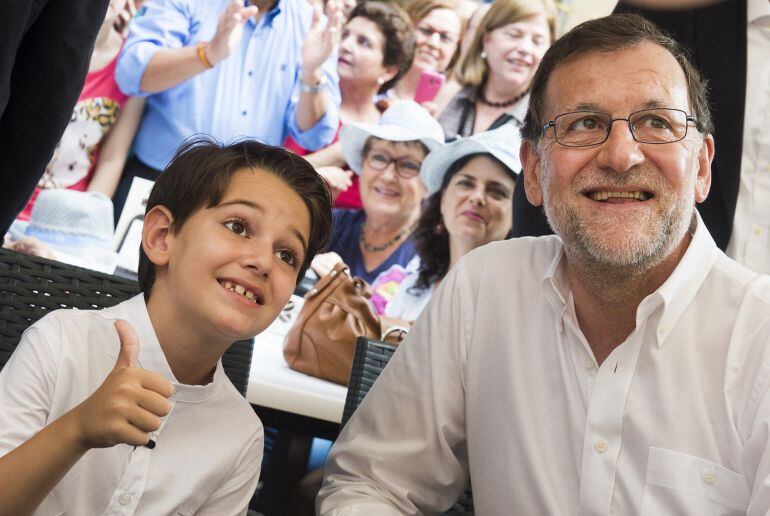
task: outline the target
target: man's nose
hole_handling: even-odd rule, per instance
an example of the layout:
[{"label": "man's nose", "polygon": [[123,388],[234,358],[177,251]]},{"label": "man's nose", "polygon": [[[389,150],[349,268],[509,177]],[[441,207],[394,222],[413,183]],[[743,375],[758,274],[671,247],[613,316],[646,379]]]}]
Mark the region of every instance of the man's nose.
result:
[{"label": "man's nose", "polygon": [[599,165],[618,172],[625,172],[644,161],[645,157],[640,143],[635,140],[632,134],[627,120],[620,119],[611,121],[610,132],[606,141],[599,146],[599,151],[596,159]]},{"label": "man's nose", "polygon": [[441,41],[441,37],[439,33],[434,31],[434,33],[433,31],[428,39],[428,43],[432,46],[436,48],[440,46]]}]

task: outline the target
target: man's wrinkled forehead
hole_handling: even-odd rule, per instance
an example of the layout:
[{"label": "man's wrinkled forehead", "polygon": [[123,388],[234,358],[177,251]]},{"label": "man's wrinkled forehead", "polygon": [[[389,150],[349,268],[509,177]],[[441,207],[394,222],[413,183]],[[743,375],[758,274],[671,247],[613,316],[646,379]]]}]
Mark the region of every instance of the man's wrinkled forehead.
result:
[{"label": "man's wrinkled forehead", "polygon": [[[690,111],[687,79],[678,61],[667,49],[651,42],[646,41],[636,45],[612,51],[588,51],[576,54],[556,66],[548,78],[544,107],[544,114],[548,120],[558,114],[570,111],[590,110],[607,112],[615,116],[625,116],[629,111],[658,107],[672,107]],[[616,108],[626,113],[613,113]]]}]

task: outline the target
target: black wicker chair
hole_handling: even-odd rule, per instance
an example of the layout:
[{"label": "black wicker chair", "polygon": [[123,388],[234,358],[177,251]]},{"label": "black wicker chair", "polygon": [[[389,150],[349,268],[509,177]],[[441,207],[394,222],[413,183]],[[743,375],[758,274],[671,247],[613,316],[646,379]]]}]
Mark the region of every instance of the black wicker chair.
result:
[{"label": "black wicker chair", "polygon": [[[359,337],[356,342],[352,367],[344,409],[341,422],[341,429],[345,425],[374,384],[376,380],[396,350],[396,346],[375,340]],[[470,485],[450,510],[446,512],[444,516],[472,516],[474,512],[473,498]]]},{"label": "black wicker chair", "polygon": [[348,389],[340,427],[344,426],[367,394],[395,351],[397,346],[359,336],[356,341],[352,368],[348,385]]},{"label": "black wicker chair", "polygon": [[[10,357],[25,329],[50,311],[62,308],[87,309],[98,309],[112,306],[130,298],[140,292],[137,283],[121,278],[62,263],[21,254],[0,248],[0,371]],[[245,396],[249,376],[253,346],[253,339],[235,342],[222,357],[225,372],[238,390]]]}]

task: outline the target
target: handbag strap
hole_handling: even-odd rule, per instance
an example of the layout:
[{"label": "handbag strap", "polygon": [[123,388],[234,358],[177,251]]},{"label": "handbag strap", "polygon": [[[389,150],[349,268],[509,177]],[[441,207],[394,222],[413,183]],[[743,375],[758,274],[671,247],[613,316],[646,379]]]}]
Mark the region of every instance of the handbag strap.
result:
[{"label": "handbag strap", "polygon": [[329,273],[320,279],[312,289],[307,292],[306,299],[312,298],[319,294],[329,287],[340,274],[347,274],[349,268],[343,263],[339,261]]}]

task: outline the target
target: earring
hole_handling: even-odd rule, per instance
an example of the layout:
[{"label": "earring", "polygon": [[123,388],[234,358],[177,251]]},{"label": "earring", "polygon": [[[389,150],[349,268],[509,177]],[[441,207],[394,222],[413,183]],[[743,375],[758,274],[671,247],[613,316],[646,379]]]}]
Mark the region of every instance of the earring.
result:
[{"label": "earring", "polygon": [[445,231],[445,227],[443,221],[437,224],[434,228],[434,234],[439,236],[443,234]]},{"label": "earring", "polygon": [[480,53],[480,57],[483,59],[487,59],[487,53],[484,51],[483,51]]},{"label": "earring", "polygon": [[378,84],[380,85],[384,84],[385,80],[383,77],[379,77],[377,80]]}]

